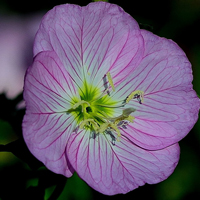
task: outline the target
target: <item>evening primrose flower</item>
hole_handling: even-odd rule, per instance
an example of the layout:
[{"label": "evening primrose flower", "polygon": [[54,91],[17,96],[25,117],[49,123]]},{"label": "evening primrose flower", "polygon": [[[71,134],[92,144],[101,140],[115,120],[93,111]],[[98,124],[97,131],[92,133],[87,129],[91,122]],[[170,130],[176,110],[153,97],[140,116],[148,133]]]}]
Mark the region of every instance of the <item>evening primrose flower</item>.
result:
[{"label": "evening primrose flower", "polygon": [[165,179],[174,171],[179,159],[179,147],[178,142],[190,131],[197,120],[200,104],[198,97],[192,87],[192,74],[191,65],[183,51],[173,41],[159,37],[147,31],[140,29],[137,22],[119,6],[103,2],[95,2],[83,7],[70,4],[56,6],[44,16],[35,39],[34,48],[34,62],[28,69],[25,77],[24,96],[26,103],[26,112],[23,122],[23,135],[26,143],[32,154],[45,164],[47,168],[56,173],[69,177],[75,172],[90,186],[103,194],[112,195],[119,193],[126,193],[146,183],[152,184],[157,183]]}]

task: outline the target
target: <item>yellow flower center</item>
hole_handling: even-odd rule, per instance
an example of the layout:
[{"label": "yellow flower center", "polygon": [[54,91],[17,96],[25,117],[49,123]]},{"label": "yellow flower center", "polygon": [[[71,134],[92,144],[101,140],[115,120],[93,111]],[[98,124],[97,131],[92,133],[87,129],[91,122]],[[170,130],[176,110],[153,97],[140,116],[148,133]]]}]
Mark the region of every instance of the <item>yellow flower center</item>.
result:
[{"label": "yellow flower center", "polygon": [[[122,128],[126,128],[128,123],[133,123],[134,118],[131,114],[136,110],[133,108],[124,108],[121,114],[117,116],[113,116],[116,114],[115,111],[116,108],[123,107],[128,104],[131,99],[136,98],[141,104],[143,101],[143,92],[138,90],[133,92],[127,97],[123,100],[125,101],[121,104],[123,105],[117,106],[117,101],[113,100],[109,94],[108,89],[105,89],[102,94],[99,88],[93,86],[87,83],[86,79],[83,85],[79,91],[79,97],[73,97],[71,103],[71,108],[67,112],[72,114],[77,122],[80,129],[84,129],[89,130],[94,137],[99,134],[109,134],[114,142],[117,140],[118,142],[121,135],[120,130]],[[109,83],[113,91],[116,91],[109,71],[106,75]]]}]

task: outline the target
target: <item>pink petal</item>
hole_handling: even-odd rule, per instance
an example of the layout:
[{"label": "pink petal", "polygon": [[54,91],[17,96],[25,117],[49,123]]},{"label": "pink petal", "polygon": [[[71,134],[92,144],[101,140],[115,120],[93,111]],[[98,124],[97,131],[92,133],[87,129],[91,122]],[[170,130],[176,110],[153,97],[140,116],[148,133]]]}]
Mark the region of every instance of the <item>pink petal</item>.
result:
[{"label": "pink petal", "polygon": [[136,145],[148,150],[158,150],[168,146],[175,143],[177,134],[177,130],[172,126],[164,122],[156,122],[145,120],[137,119],[137,118],[134,120],[134,124],[129,124],[126,129],[121,130],[121,134],[122,134],[127,137]]},{"label": "pink petal", "polygon": [[178,144],[166,148],[158,151],[147,151],[136,146],[125,138],[121,137],[120,143],[116,141],[116,145],[111,144],[109,136],[104,136],[101,134],[94,139],[89,138],[89,132],[81,132],[76,134],[72,134],[69,141],[66,154],[70,162],[81,178],[87,182],[92,187],[103,194],[112,195],[120,193],[126,193],[146,183],[152,184],[157,183],[167,178],[173,171],[177,164],[179,157],[179,148]]},{"label": "pink petal", "polygon": [[74,171],[70,164],[66,158],[65,153],[66,144],[70,136],[70,133],[74,131],[74,127],[73,118],[68,116],[63,113],[58,114],[26,114],[23,120],[23,133],[24,139],[29,149],[34,156],[39,160],[44,163],[47,168],[56,173],[66,175],[64,176],[70,177]]},{"label": "pink petal", "polygon": [[[121,78],[125,78],[141,59],[143,49],[139,47],[143,46],[143,42],[137,22],[129,15],[122,10],[119,6],[102,2],[95,3],[91,3],[85,7],[81,7],[69,4],[57,6],[53,9],[44,17],[35,41],[34,52],[35,56],[38,52],[51,50],[55,51],[66,68],[69,72],[71,77],[74,77],[75,81],[78,85],[82,85],[83,69],[91,74],[89,80],[96,85],[101,81],[104,75],[110,70],[112,71],[112,76],[116,79],[120,73]],[[129,63],[133,63],[128,67],[127,67]]]},{"label": "pink petal", "polygon": [[24,94],[24,98],[26,102],[27,110],[23,122],[23,135],[27,145],[31,152],[51,170],[57,173],[63,174],[67,176],[71,176],[73,171],[65,156],[65,147],[70,135],[74,130],[76,126],[74,123],[74,118],[66,112],[69,108],[69,101],[72,94],[76,92],[71,83],[68,75],[54,52],[44,52],[37,55],[32,66],[28,69],[25,80]]},{"label": "pink petal", "polygon": [[34,113],[46,113],[65,112],[69,109],[70,105],[71,97],[77,94],[77,92],[73,85],[69,76],[59,59],[54,52],[43,52],[37,55],[33,64],[27,71],[25,82],[24,95],[26,101],[27,111]]},{"label": "pink petal", "polygon": [[114,95],[115,97],[120,98],[128,96],[133,90],[140,90],[144,91],[144,101],[141,105],[136,99],[129,102],[128,107],[134,107],[136,110],[133,115],[137,118],[130,125],[124,134],[136,144],[146,149],[157,150],[166,147],[179,141],[188,134],[198,119],[198,114],[200,106],[200,101],[192,87],[192,74],[191,65],[184,53],[173,41],[158,37],[151,33],[146,31],[142,31],[145,43],[145,53],[143,59],[137,68],[135,68],[134,73],[127,77],[127,81],[121,82],[122,91],[118,94]]}]

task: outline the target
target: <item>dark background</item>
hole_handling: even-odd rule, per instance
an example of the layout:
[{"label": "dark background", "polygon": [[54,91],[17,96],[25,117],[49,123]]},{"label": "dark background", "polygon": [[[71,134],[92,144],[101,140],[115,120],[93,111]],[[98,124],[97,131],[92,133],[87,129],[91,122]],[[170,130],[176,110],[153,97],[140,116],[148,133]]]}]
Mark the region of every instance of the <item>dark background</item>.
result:
[{"label": "dark background", "polygon": [[[58,4],[69,3],[77,4],[83,6],[91,2],[85,0],[79,1],[74,0],[68,1],[58,1],[37,0],[31,1],[17,0],[0,0],[0,92],[5,91],[0,96],[0,192],[0,200],[25,199],[34,199],[41,200],[46,199],[71,200],[90,200],[100,198],[113,200],[118,198],[129,199],[170,200],[200,199],[200,122],[198,122],[189,134],[180,142],[181,152],[180,162],[172,175],[166,180],[161,183],[154,185],[145,185],[125,195],[107,196],[101,194],[93,190],[84,183],[76,174],[68,180],[62,176],[54,174],[49,171],[32,157],[28,152],[21,137],[21,120],[24,114],[23,103],[19,106],[22,96],[20,95],[15,100],[11,100],[22,91],[23,78],[26,68],[32,63],[32,45],[34,36],[41,18],[47,11]],[[108,1],[117,4],[137,20],[141,27],[149,30],[160,36],[174,40],[186,53],[192,64],[194,78],[193,85],[198,94],[200,94],[200,31],[199,27],[200,23],[200,0],[170,0],[166,1],[154,0],[145,0],[131,1],[125,0],[117,1]],[[4,71],[10,67],[12,59],[15,59],[15,68],[22,73],[18,74],[10,74]],[[19,86],[15,90],[16,82],[19,82]],[[6,76],[5,82],[1,81]],[[16,81],[13,77],[18,78]]]}]

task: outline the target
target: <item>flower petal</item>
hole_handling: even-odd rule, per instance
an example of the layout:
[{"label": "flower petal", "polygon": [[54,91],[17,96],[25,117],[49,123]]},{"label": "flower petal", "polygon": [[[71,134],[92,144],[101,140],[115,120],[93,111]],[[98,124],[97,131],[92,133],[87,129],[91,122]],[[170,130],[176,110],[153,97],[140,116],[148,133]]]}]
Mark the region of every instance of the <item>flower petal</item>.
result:
[{"label": "flower petal", "polygon": [[137,22],[119,6],[102,2],[97,3],[99,4],[90,3],[87,7],[83,7],[84,13],[84,18],[86,23],[84,25],[85,31],[83,31],[83,53],[84,65],[88,66],[88,70],[91,75],[91,79],[93,79],[94,84],[99,82],[104,75],[110,70],[113,78],[121,72],[120,76],[125,77],[129,73],[132,68],[126,68],[129,62],[130,62],[134,59],[135,66],[139,61],[143,52],[141,46],[143,45],[143,41],[141,36],[139,27]]},{"label": "flower petal", "polygon": [[[144,30],[140,30],[144,41],[144,48],[145,52],[141,61],[135,69],[134,67],[134,72],[128,76],[126,80],[121,79],[118,83],[118,91],[123,89],[123,93],[119,95],[125,97],[135,90],[141,90],[145,92],[145,95],[148,95],[162,91],[186,86],[190,90],[192,90],[192,78],[193,80],[191,65],[185,54],[179,46],[171,40],[159,37],[150,32]],[[119,96],[117,92],[116,94],[117,98]],[[180,88],[181,91],[184,88]]]},{"label": "flower petal", "polygon": [[71,134],[74,130],[74,119],[66,114],[61,113],[59,114],[26,114],[23,120],[23,136],[26,143],[29,149],[34,156],[42,162],[44,163],[47,168],[56,173],[66,175],[64,176],[70,177],[74,171],[67,159],[65,153],[66,145]]},{"label": "flower petal", "polygon": [[174,144],[177,139],[177,130],[172,126],[164,122],[156,122],[151,121],[143,120],[137,118],[134,120],[134,124],[130,123],[126,128],[126,129],[121,130],[121,134],[125,136],[129,139],[136,145],[147,150],[158,150],[168,146],[172,144]]},{"label": "flower petal", "polygon": [[114,145],[110,143],[110,138],[105,137],[101,134],[97,137],[95,139],[89,138],[88,132],[81,132],[76,134],[72,134],[68,144],[66,153],[72,166],[77,172],[80,177],[96,190],[104,194],[111,195],[122,193],[126,193],[146,183],[152,184],[157,183],[167,178],[173,171],[177,164],[179,157],[179,148],[178,144],[166,148],[158,151],[147,151],[136,146],[127,139],[122,137],[121,140]]},{"label": "flower petal", "polygon": [[70,101],[72,94],[76,94],[76,91],[72,84],[68,75],[54,52],[43,52],[37,55],[32,66],[28,70],[25,77],[24,96],[26,103],[27,111],[26,109],[26,114],[23,120],[23,135],[27,145],[31,152],[51,170],[58,173],[68,176],[71,176],[73,171],[65,156],[65,148],[69,137],[76,127],[73,116],[68,115],[66,111],[70,108]]},{"label": "flower petal", "polygon": [[75,96],[77,92],[67,72],[58,58],[54,52],[43,52],[38,54],[34,60],[34,62],[32,66],[28,68],[26,75],[25,81],[24,92],[24,99],[25,99],[28,112],[37,113],[45,113],[66,112],[70,107],[71,96]]},{"label": "flower petal", "polygon": [[200,106],[200,101],[192,87],[192,73],[191,66],[184,52],[173,41],[158,37],[151,33],[143,30],[142,33],[145,43],[145,53],[143,59],[137,68],[135,68],[134,73],[129,76],[126,81],[121,82],[120,87],[120,92],[113,95],[116,99],[128,96],[132,91],[137,90],[144,91],[144,101],[141,105],[136,99],[129,101],[128,107],[133,107],[137,110],[134,113],[135,119],[135,123],[130,125],[125,134],[130,139],[136,144],[146,149],[156,150],[175,143],[182,139],[192,128],[198,119],[198,114]]},{"label": "flower petal", "polygon": [[[117,79],[119,73],[122,78],[126,77],[137,64],[140,60],[144,49],[140,48],[143,44],[143,40],[141,36],[138,24],[132,17],[123,11],[123,9],[116,5],[103,2],[95,2],[83,7],[69,4],[57,6],[46,14],[43,20],[35,40],[34,52],[35,56],[38,52],[52,50],[56,52],[65,67],[78,85],[81,86],[84,76],[90,75],[87,81],[91,81],[96,86],[99,82],[103,83],[102,79],[109,70],[112,71],[111,75]],[[131,66],[127,67],[129,62],[133,62]]]}]

